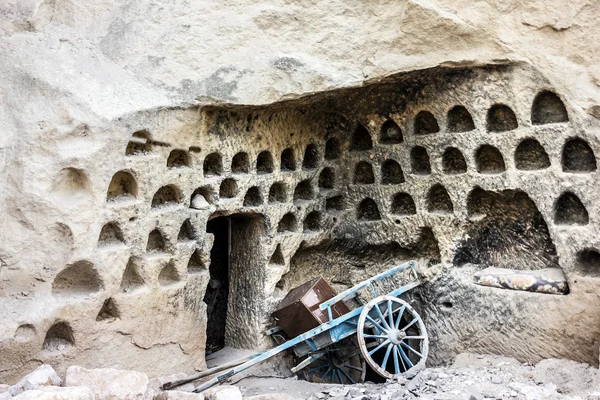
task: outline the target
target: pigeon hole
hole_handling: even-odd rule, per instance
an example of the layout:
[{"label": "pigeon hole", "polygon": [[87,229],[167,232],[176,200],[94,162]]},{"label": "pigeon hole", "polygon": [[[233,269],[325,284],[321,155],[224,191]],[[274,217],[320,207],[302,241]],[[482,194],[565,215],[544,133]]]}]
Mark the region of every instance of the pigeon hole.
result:
[{"label": "pigeon hole", "polygon": [[281,182],[276,182],[269,188],[269,192],[268,203],[283,203],[287,202],[287,189],[285,183]]},{"label": "pigeon hole", "polygon": [[248,153],[244,152],[240,152],[233,156],[231,167],[232,173],[237,174],[245,174],[250,172],[250,159]]},{"label": "pigeon hole", "polygon": [[427,150],[423,147],[417,146],[412,149],[410,154],[411,166],[411,172],[416,175],[427,175],[431,174],[431,168],[429,156]]},{"label": "pigeon hole", "polygon": [[354,170],[353,183],[356,184],[375,184],[375,179],[373,169],[371,163],[364,161],[360,161],[362,162],[357,163]]},{"label": "pigeon hole", "polygon": [[466,132],[474,130],[475,126],[471,115],[467,109],[464,106],[458,105],[448,111],[447,118],[448,118],[447,125],[448,123],[447,130],[453,133]]},{"label": "pigeon hole", "polygon": [[363,221],[374,221],[381,220],[381,215],[378,208],[377,204],[373,199],[369,198],[364,198],[359,204],[357,208],[357,219]]},{"label": "pigeon hole", "polygon": [[280,164],[280,170],[283,171],[295,171],[297,167],[296,165],[296,161],[294,152],[292,148],[287,148],[281,153]]},{"label": "pigeon hole", "polygon": [[445,149],[442,158],[442,169],[444,174],[451,175],[457,175],[462,174],[467,172],[467,164],[465,159],[463,155],[459,149],[452,147]]},{"label": "pigeon hole", "polygon": [[129,199],[137,197],[138,191],[137,183],[132,174],[126,171],[120,171],[112,176],[107,192],[107,201],[116,201]]},{"label": "pigeon hole", "polygon": [[405,181],[404,175],[400,165],[397,161],[391,159],[384,161],[381,167],[381,184],[386,185],[392,185],[404,183]]}]

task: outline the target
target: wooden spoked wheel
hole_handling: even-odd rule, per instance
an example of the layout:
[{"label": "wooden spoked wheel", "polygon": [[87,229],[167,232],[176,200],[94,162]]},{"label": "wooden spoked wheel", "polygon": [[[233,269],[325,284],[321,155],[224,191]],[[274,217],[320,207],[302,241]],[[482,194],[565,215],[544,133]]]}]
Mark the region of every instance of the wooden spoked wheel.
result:
[{"label": "wooden spoked wheel", "polygon": [[416,372],[424,366],[428,352],[428,338],[423,321],[411,306],[404,301],[395,297],[386,295],[375,298],[365,305],[359,317],[357,331],[357,338],[360,350],[366,361],[372,369],[384,378],[392,378],[410,371]]},{"label": "wooden spoked wheel", "polygon": [[311,382],[345,384],[363,383],[365,379],[366,369],[366,364],[358,347],[355,341],[351,339],[346,339],[339,343],[329,346],[323,350],[323,355],[303,370],[304,379]]}]

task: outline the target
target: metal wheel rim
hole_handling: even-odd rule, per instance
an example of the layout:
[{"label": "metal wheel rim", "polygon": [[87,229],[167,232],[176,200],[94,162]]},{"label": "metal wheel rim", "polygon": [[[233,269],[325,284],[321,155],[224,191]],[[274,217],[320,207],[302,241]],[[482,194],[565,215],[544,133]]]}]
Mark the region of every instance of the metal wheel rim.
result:
[{"label": "metal wheel rim", "polygon": [[[389,379],[406,373],[410,371],[417,371],[424,366],[428,351],[428,337],[423,321],[412,307],[406,302],[395,297],[386,295],[375,298],[365,305],[359,317],[357,329],[357,338],[360,350],[364,358],[371,368],[381,376]],[[393,362],[394,374],[385,368],[390,361],[390,357]],[[372,356],[383,352],[383,360],[379,362]],[[418,334],[405,335],[409,328],[413,333],[416,329]],[[419,343],[418,349],[414,349],[414,343]],[[373,318],[371,311],[378,316]],[[392,318],[388,317],[391,309]],[[399,332],[404,332],[404,339]],[[406,319],[411,322],[403,323]]]}]

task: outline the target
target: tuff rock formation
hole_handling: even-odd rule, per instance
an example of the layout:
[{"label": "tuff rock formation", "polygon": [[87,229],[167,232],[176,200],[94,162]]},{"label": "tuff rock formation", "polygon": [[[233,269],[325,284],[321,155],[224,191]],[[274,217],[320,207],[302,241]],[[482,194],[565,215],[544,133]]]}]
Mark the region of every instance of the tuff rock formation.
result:
[{"label": "tuff rock formation", "polygon": [[[449,1],[445,0],[292,2],[209,1],[7,0],[0,4],[0,303],[0,380],[11,384],[43,362],[52,365],[62,376],[69,365],[131,369],[155,376],[205,368],[205,351],[225,345],[257,349],[272,345],[261,332],[272,323],[268,315],[289,289],[320,273],[341,290],[404,260],[417,259],[424,284],[408,296],[423,316],[430,334],[430,365],[443,364],[462,351],[502,354],[533,363],[554,356],[597,365],[600,333],[600,257],[597,159],[600,123],[599,3],[580,1]],[[486,267],[532,270],[560,267],[567,278],[570,293],[561,296],[474,286],[472,274]]]}]

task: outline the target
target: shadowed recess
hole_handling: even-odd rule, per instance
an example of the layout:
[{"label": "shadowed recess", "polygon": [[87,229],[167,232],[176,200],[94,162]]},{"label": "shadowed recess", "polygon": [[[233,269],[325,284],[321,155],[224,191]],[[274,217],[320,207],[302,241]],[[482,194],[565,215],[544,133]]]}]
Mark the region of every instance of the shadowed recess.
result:
[{"label": "shadowed recess", "polygon": [[281,153],[280,166],[280,170],[283,171],[295,171],[297,167],[296,164],[296,160],[294,152],[292,148],[287,148]]},{"label": "shadowed recess", "polygon": [[534,125],[557,123],[568,122],[569,119],[568,114],[563,102],[555,93],[548,91],[543,91],[538,94],[533,101],[531,113],[531,120]]},{"label": "shadowed recess", "polygon": [[451,147],[446,149],[442,157],[442,169],[444,174],[451,175],[457,175],[462,174],[467,172],[467,164],[465,159],[463,155],[458,148]]},{"label": "shadowed recess", "polygon": [[207,270],[207,268],[202,259],[201,252],[197,249],[195,249],[190,258],[188,262],[187,267],[188,274],[196,274],[201,272],[205,270]]},{"label": "shadowed recess", "polygon": [[197,239],[197,234],[191,222],[190,218],[187,218],[182,224],[179,231],[177,239],[179,241],[193,241]]},{"label": "shadowed recess", "polygon": [[146,249],[147,252],[166,252],[166,242],[160,230],[157,228],[149,233]]},{"label": "shadowed recess", "polygon": [[310,180],[302,180],[296,187],[294,191],[293,199],[294,201],[311,200],[314,198],[314,193],[312,185]]},{"label": "shadowed recess", "polygon": [[285,265],[285,261],[283,253],[281,248],[281,244],[278,244],[270,259],[268,264],[275,265]]},{"label": "shadowed recess", "polygon": [[141,155],[149,153],[152,151],[152,145],[151,136],[149,132],[145,131],[139,131],[132,134],[131,138],[126,148],[126,155]]},{"label": "shadowed recess", "polygon": [[354,184],[371,184],[375,183],[375,179],[373,169],[370,163],[365,161],[360,161],[362,162],[357,163],[355,167],[353,181]]},{"label": "shadowed recess", "polygon": [[135,179],[131,173],[124,171],[118,171],[112,178],[108,187],[107,194],[107,201],[116,201],[126,199],[136,198],[138,193],[138,188],[137,183]]},{"label": "shadowed recess", "polygon": [[219,197],[222,198],[233,198],[237,195],[238,191],[238,186],[236,180],[232,178],[226,178],[221,182],[219,190]]},{"label": "shadowed recess", "polygon": [[471,223],[457,247],[454,258],[454,264],[461,266],[468,263],[480,265],[485,268],[490,266],[504,268],[524,270],[534,270],[553,267],[559,267],[556,250],[543,217],[527,194],[521,191],[508,190],[500,192],[486,191],[476,186],[470,193],[467,200],[467,211]]},{"label": "shadowed recess", "polygon": [[177,270],[173,261],[169,261],[165,267],[161,271],[159,275],[158,279],[160,286],[166,286],[174,284],[182,280]]},{"label": "shadowed recess", "polygon": [[319,231],[321,228],[321,214],[317,211],[311,211],[305,218],[303,225],[303,230],[306,232],[315,231]]},{"label": "shadowed recess", "polygon": [[190,166],[190,161],[189,154],[187,151],[180,149],[175,149],[170,152],[167,161],[167,168],[181,168]]},{"label": "shadowed recess", "polygon": [[379,141],[383,144],[398,144],[403,142],[403,137],[402,132],[400,128],[395,121],[389,119],[383,123],[381,127]]},{"label": "shadowed recess", "polygon": [[510,107],[503,104],[496,104],[491,107],[488,111],[487,116],[487,130],[490,132],[500,132],[509,131],[517,128],[518,124],[516,116]]},{"label": "shadowed recess", "polygon": [[274,164],[272,154],[268,151],[263,151],[257,155],[256,169],[257,173],[261,174],[265,174],[272,173],[274,169]]},{"label": "shadowed recess", "polygon": [[378,206],[374,200],[370,198],[364,198],[360,203],[357,208],[357,220],[370,221],[380,220],[381,218]]},{"label": "shadowed recess", "polygon": [[139,266],[141,262],[139,258],[131,256],[129,259],[123,274],[120,286],[120,290],[125,293],[130,293],[137,289],[144,287],[144,281],[140,274],[140,268]]},{"label": "shadowed recess", "polygon": [[356,129],[353,135],[350,150],[353,151],[367,151],[372,149],[373,145],[371,135],[367,128],[361,124],[358,124]]},{"label": "shadowed recess", "polygon": [[576,173],[583,172],[589,172],[596,171],[597,165],[594,152],[586,141],[580,138],[568,139],[563,148],[562,155],[562,168],[564,172]]},{"label": "shadowed recess", "polygon": [[471,115],[467,109],[464,106],[458,105],[448,111],[448,123],[447,130],[453,133],[466,132],[476,129]]},{"label": "shadowed recess", "polygon": [[58,352],[66,350],[75,345],[75,340],[73,331],[69,323],[63,321],[59,321],[54,323],[47,332],[43,342],[42,349],[47,351]]},{"label": "shadowed recess", "polygon": [[439,132],[439,126],[437,121],[435,117],[431,112],[427,111],[421,111],[416,115],[414,123],[414,135],[423,135],[435,133]]},{"label": "shadowed recess", "polygon": [[254,207],[262,205],[264,201],[261,193],[259,187],[255,186],[253,186],[247,190],[245,197],[244,196],[243,206],[248,207]]},{"label": "shadowed recess", "polygon": [[281,233],[284,232],[295,232],[297,229],[297,221],[296,216],[292,213],[288,213],[283,216],[278,225],[277,231]]},{"label": "shadowed recess", "polygon": [[504,172],[506,169],[503,156],[498,149],[492,146],[488,145],[482,145],[477,151],[475,157],[476,159],[477,171],[482,174],[498,174]]},{"label": "shadowed recess", "polygon": [[340,196],[334,196],[326,199],[326,201],[325,205],[326,211],[335,212],[343,211],[345,208],[345,201],[343,195],[338,195]]},{"label": "shadowed recess", "polygon": [[515,151],[515,165],[517,169],[522,170],[530,170],[528,171],[545,169],[550,167],[550,160],[545,150],[537,140],[533,139],[525,139],[520,143]]},{"label": "shadowed recess", "polygon": [[82,260],[66,266],[55,278],[52,284],[52,294],[58,296],[69,296],[74,295],[85,296],[99,291],[103,289],[103,283],[97,271],[92,263],[86,260]]},{"label": "shadowed recess", "polygon": [[415,146],[417,147],[412,148],[410,155],[411,161],[411,170],[413,174],[420,175],[427,175],[431,174],[431,168],[429,156],[426,149],[420,146]]},{"label": "shadowed recess", "polygon": [[400,165],[396,160],[388,159],[382,164],[381,169],[381,184],[386,185],[391,185],[404,183],[405,179]]},{"label": "shadowed recess", "polygon": [[194,190],[194,191],[190,197],[190,206],[191,206],[195,196],[197,195],[201,195],[209,204],[213,204],[215,201],[215,193],[214,189],[210,186],[204,186]]},{"label": "shadowed recess", "polygon": [[319,176],[318,183],[319,188],[322,189],[333,189],[335,182],[335,176],[334,172],[331,168],[327,167],[321,171],[321,172]]},{"label": "shadowed recess", "polygon": [[120,318],[120,313],[117,304],[113,298],[107,298],[104,302],[98,314],[97,313],[96,321],[113,321],[116,319]]},{"label": "shadowed recess", "polygon": [[331,138],[327,140],[325,147],[325,159],[328,160],[332,160],[337,159],[340,157],[341,153],[341,148],[340,141],[336,138]]},{"label": "shadowed recess", "polygon": [[576,269],[580,274],[584,276],[588,276],[597,278],[600,277],[600,252],[595,249],[588,248],[577,252],[575,265]]},{"label": "shadowed recess", "polygon": [[[321,276],[329,282],[334,284],[342,290],[353,286],[371,277],[380,272],[409,260],[427,260],[429,264],[435,264],[440,262],[440,253],[436,238],[429,227],[419,229],[412,242],[402,246],[395,241],[391,241],[379,244],[370,244],[362,240],[346,239],[339,239],[324,241],[315,246],[303,243],[291,259],[289,272],[282,277],[277,287],[285,291],[304,283],[316,276]],[[380,282],[384,287],[378,287],[378,291],[383,290],[386,286],[390,291],[398,287],[398,282],[392,279]]]},{"label": "shadowed recess", "polygon": [[203,170],[204,176],[220,176],[223,172],[223,167],[222,156],[218,153],[215,152],[210,154],[205,157],[203,164]]},{"label": "shadowed recess", "polygon": [[125,242],[122,231],[116,222],[109,222],[102,227],[99,237],[98,242],[99,246],[106,246],[122,244]]},{"label": "shadowed recess", "polygon": [[268,199],[269,203],[285,203],[287,200],[287,192],[286,185],[282,182],[276,182],[269,188],[269,195]]},{"label": "shadowed recess", "polygon": [[91,186],[88,178],[86,174],[82,169],[72,168],[64,168],[60,171],[60,175],[55,186],[53,191],[67,196],[72,196],[85,195],[91,193]]},{"label": "shadowed recess", "polygon": [[428,212],[432,213],[443,214],[449,214],[453,213],[454,209],[452,201],[446,189],[440,184],[435,184],[429,191],[427,195],[427,202]]},{"label": "shadowed recess", "polygon": [[151,205],[152,208],[157,208],[172,205],[177,205],[180,201],[180,196],[178,188],[174,185],[168,185],[162,187],[154,194]]},{"label": "shadowed recess", "polygon": [[248,153],[244,152],[240,152],[233,156],[231,167],[232,173],[237,174],[244,174],[249,173],[250,169],[250,159]]},{"label": "shadowed recess", "polygon": [[405,216],[412,215],[416,214],[416,206],[412,197],[407,193],[398,193],[393,196],[392,200],[391,209],[391,213],[395,215]]},{"label": "shadowed recess", "polygon": [[310,144],[306,147],[305,151],[302,165],[303,169],[314,169],[318,167],[320,159],[320,155],[316,145],[314,144]]},{"label": "shadowed recess", "polygon": [[554,222],[558,225],[587,225],[589,222],[589,215],[584,205],[576,195],[570,192],[566,192],[559,197],[555,204]]}]

